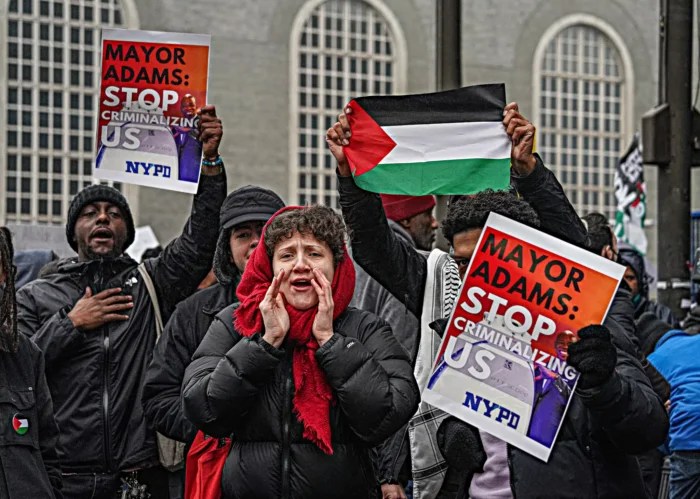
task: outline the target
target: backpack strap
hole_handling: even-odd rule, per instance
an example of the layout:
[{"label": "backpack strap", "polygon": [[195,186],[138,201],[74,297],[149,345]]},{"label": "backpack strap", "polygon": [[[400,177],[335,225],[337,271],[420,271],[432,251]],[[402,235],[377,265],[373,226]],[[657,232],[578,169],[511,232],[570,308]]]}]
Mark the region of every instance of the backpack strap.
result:
[{"label": "backpack strap", "polygon": [[145,263],[140,263],[137,268],[148,291],[155,314],[156,320],[156,341],[158,341],[162,333],[164,328],[158,299],[154,284],[145,266]]}]

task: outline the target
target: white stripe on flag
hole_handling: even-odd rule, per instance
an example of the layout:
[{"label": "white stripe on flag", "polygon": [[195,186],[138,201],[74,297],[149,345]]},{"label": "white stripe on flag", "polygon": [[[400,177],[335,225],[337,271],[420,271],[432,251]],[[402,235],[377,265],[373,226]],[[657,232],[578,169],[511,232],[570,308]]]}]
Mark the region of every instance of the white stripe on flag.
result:
[{"label": "white stripe on flag", "polygon": [[465,159],[499,159],[510,158],[511,142],[501,122],[462,122],[460,123],[445,123],[412,125],[387,126],[382,129],[396,142],[396,146],[379,164],[411,163]]}]

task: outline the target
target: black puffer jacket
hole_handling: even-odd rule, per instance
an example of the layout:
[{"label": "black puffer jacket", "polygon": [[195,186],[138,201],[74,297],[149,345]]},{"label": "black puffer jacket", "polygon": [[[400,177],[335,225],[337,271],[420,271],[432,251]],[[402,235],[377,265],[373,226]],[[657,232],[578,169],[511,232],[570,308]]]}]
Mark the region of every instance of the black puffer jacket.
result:
[{"label": "black puffer jacket", "polygon": [[186,369],[213,320],[220,311],[236,301],[235,290],[240,276],[236,276],[234,280],[225,285],[217,284],[209,288],[199,291],[179,304],[166,326],[154,350],[153,358],[146,373],[143,395],[143,404],[147,420],[157,431],[170,438],[190,444],[194,438],[197,430],[192,423],[185,418],[182,407],[181,388]]},{"label": "black puffer jacket", "polygon": [[258,335],[244,339],[232,328],[233,305],[223,310],[212,325],[186,372],[183,393],[186,416],[199,428],[212,436],[233,436],[233,446],[225,465],[222,481],[223,498],[304,498],[327,497],[355,499],[378,497],[378,487],[372,467],[370,448],[396,431],[417,409],[419,394],[407,356],[384,321],[369,313],[350,308],[334,322],[335,334],[315,355],[334,393],[336,402],[330,409],[333,456],[325,455],[318,447],[302,437],[303,428],[293,413],[292,349],[275,349]]},{"label": "black puffer jacket", "polygon": [[[58,429],[54,418],[52,402],[44,373],[44,361],[41,351],[28,339],[20,335],[18,350],[12,353],[0,351],[0,441],[0,499],[54,498],[59,499],[63,497],[61,491],[61,474],[58,459]],[[27,420],[28,430],[24,435],[15,431],[12,422],[17,415]]]},{"label": "black puffer jacket", "polygon": [[[53,400],[60,433],[62,471],[75,473],[112,472],[156,465],[158,461],[154,432],[146,425],[141,402],[144,375],[151,358],[156,336],[154,311],[149,294],[134,261],[126,256],[117,259],[80,262],[70,259],[61,262],[56,273],[32,282],[18,291],[18,325],[21,332],[30,337],[43,350],[46,361],[46,375]],[[225,175],[202,176],[190,218],[181,236],[168,245],[160,257],[146,261],[146,267],[155,285],[164,322],[168,319],[177,303],[192,293],[211,267],[218,231],[218,213],[226,191]],[[134,308],[127,313],[129,320],[112,322],[98,329],[84,332],[75,329],[67,314],[89,286],[96,293],[109,288],[119,287],[133,296]]]}]

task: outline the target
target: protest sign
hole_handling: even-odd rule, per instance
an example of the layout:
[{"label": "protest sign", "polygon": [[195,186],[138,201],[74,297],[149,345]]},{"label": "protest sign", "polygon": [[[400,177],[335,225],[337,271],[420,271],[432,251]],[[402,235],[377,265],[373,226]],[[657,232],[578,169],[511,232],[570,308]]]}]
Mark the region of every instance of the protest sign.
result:
[{"label": "protest sign", "polygon": [[202,150],[198,137],[198,109],[206,103],[208,75],[210,35],[203,35],[106,29],[102,33],[102,80],[100,94],[95,164],[92,172],[96,178],[192,193],[197,192]]},{"label": "protest sign", "polygon": [[602,323],[624,271],[622,266],[492,212],[483,230],[468,269],[423,398],[427,402],[543,460],[547,460],[574,390],[579,374],[566,363],[568,346],[576,337],[578,330],[588,325]]}]

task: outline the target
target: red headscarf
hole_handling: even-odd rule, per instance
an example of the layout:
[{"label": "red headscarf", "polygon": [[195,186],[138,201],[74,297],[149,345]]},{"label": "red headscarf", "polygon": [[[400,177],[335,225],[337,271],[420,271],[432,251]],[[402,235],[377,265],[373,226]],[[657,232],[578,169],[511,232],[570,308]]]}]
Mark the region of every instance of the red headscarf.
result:
[{"label": "red headscarf", "polygon": [[[325,454],[332,454],[331,435],[329,412],[333,394],[324,374],[317,362],[315,353],[319,346],[312,333],[312,326],[318,310],[317,306],[310,309],[301,311],[289,305],[285,299],[285,307],[290,317],[290,329],[286,337],[287,348],[293,348],[293,375],[295,390],[293,402],[294,412],[304,428],[303,437],[315,443]],[[271,222],[280,214],[292,210],[304,209],[299,206],[289,206],[279,210],[265,225],[260,241],[250,258],[236,291],[240,304],[234,314],[234,328],[245,337],[264,331],[262,316],[258,308],[266,293],[273,279],[272,263],[265,246],[264,233]],[[337,264],[331,285],[334,304],[333,316],[334,320],[347,309],[353,295],[355,284],[355,269],[345,247],[342,260]]]}]

